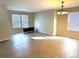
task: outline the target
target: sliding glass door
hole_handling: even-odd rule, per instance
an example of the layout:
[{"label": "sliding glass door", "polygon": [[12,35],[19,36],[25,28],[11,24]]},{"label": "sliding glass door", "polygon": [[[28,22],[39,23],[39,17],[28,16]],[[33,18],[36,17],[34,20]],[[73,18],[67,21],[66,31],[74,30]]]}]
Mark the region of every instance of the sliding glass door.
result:
[{"label": "sliding glass door", "polygon": [[29,24],[28,20],[28,16],[26,15],[21,15],[21,18],[22,22],[21,20],[22,26],[20,27],[24,28],[28,28],[29,27],[28,23]]},{"label": "sliding glass door", "polygon": [[29,15],[17,14],[13,14],[11,15],[12,17],[12,27],[13,33],[18,33],[23,32],[23,28],[28,28],[29,27],[28,16]]}]

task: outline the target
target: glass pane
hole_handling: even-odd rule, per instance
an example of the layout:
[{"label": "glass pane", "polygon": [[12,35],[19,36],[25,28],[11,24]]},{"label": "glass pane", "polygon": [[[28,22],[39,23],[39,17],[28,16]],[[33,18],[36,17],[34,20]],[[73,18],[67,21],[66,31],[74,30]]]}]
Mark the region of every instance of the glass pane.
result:
[{"label": "glass pane", "polygon": [[28,15],[21,15],[22,19],[22,28],[28,28]]},{"label": "glass pane", "polygon": [[19,14],[12,14],[12,27],[15,28],[21,28],[20,16]]},{"label": "glass pane", "polygon": [[79,31],[79,12],[70,12],[68,15],[68,19],[67,30],[74,31]]}]

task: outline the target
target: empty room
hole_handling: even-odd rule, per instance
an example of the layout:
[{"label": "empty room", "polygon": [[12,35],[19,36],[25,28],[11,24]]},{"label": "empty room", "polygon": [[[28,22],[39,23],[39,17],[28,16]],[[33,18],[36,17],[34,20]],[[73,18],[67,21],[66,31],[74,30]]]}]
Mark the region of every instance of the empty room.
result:
[{"label": "empty room", "polygon": [[79,58],[79,0],[0,0],[0,58]]}]

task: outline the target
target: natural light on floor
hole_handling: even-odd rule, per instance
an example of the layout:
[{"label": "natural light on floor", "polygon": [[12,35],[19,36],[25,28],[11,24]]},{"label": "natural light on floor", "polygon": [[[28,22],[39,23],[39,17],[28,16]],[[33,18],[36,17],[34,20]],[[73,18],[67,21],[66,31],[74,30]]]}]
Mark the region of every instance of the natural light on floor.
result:
[{"label": "natural light on floor", "polygon": [[43,36],[45,37],[41,36],[37,36],[39,37],[33,37],[31,38],[40,40],[45,39],[73,39],[71,38],[60,36]]},{"label": "natural light on floor", "polygon": [[59,40],[64,43],[63,44],[62,46],[64,47],[60,48],[63,50],[64,54],[64,56],[69,57],[71,57],[76,56],[78,48],[77,45],[78,44],[76,40],[71,38],[60,36],[44,36],[46,37],[41,36],[39,37],[31,37],[36,40],[41,40],[45,39],[48,40],[46,39],[50,40],[49,39],[53,41],[53,40],[57,40],[59,43],[58,39]]}]

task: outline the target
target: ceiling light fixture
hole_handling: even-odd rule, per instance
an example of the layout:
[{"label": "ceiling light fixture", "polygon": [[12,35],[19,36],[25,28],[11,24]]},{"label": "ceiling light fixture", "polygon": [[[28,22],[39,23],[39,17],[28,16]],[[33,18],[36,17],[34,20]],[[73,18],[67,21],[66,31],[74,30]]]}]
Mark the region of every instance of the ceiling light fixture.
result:
[{"label": "ceiling light fixture", "polygon": [[60,2],[62,3],[61,8],[61,10],[56,13],[59,15],[68,14],[68,12],[63,9],[64,5],[63,7],[64,1]]}]

